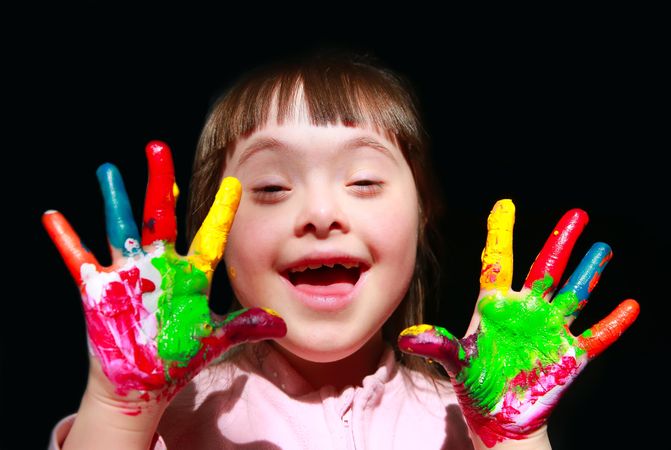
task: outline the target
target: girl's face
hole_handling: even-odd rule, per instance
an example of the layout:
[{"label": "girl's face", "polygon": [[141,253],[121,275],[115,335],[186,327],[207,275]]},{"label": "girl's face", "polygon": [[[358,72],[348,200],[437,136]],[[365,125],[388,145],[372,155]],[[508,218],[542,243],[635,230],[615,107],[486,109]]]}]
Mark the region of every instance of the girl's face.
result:
[{"label": "girl's face", "polygon": [[272,117],[268,124],[247,137],[237,140],[233,153],[228,154],[224,176],[236,176],[242,182],[243,192],[225,252],[225,260],[234,293],[244,307],[260,306],[274,309],[286,321],[288,332],[278,343],[298,357],[315,362],[332,362],[353,354],[377,333],[404,297],[413,273],[418,235],[418,199],[412,173],[399,148],[372,128],[342,126],[314,126],[302,117],[278,126]]}]

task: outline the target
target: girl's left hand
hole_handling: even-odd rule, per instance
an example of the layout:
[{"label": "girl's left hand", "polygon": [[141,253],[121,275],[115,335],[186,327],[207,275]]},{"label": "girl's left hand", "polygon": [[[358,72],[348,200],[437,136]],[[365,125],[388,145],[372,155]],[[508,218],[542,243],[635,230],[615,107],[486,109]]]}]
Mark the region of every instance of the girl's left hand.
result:
[{"label": "girl's left hand", "polygon": [[623,302],[607,317],[577,337],[568,329],[586,303],[612,253],[608,245],[601,243],[594,244],[565,284],[553,298],[554,292],[563,273],[573,247],[588,220],[587,214],[578,208],[567,212],[554,229],[530,270],[522,291],[511,290],[513,260],[512,235],[514,220],[514,204],[509,200],[499,200],[489,216],[487,243],[482,255],[481,288],[472,320],[464,338],[458,339],[441,327],[429,325],[417,325],[404,330],[399,337],[400,350],[429,358],[441,363],[449,374],[469,426],[489,448],[507,439],[525,439],[544,425],[561,395],[589,361],[610,346],[635,320],[639,311],[639,303],[630,299]]}]

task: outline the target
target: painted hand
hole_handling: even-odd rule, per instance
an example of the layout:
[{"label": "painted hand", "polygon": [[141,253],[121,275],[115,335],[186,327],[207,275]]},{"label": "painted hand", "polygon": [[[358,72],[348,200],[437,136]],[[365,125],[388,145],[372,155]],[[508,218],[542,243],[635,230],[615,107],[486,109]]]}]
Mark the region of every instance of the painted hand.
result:
[{"label": "painted hand", "polygon": [[214,203],[196,236],[186,257],[177,254],[174,248],[177,230],[175,213],[176,189],[171,151],[166,144],[153,140],[145,147],[150,168],[141,241],[121,176],[117,168],[110,164],[103,164],[97,172],[105,202],[107,233],[113,261],[111,267],[103,267],[85,247],[64,217],[56,211],[47,211],[43,217],[43,223],[81,291],[88,335],[89,348],[119,396],[126,397],[131,393],[133,398],[142,400],[170,398],[207,363],[230,347],[242,342],[281,337],[287,332],[284,321],[272,311],[258,308],[238,311],[221,318],[211,313],[208,304],[208,293],[213,271],[222,257],[227,238],[241,195],[240,183],[234,178],[227,178],[222,182]]},{"label": "painted hand", "polygon": [[553,298],[554,291],[563,273],[573,247],[588,220],[587,214],[583,210],[574,209],[565,214],[554,229],[532,266],[521,291],[511,291],[513,257],[512,236],[515,209],[511,200],[502,200],[496,203],[488,219],[488,237],[482,256],[481,288],[472,321],[464,338],[458,339],[440,326],[418,325],[404,330],[399,337],[399,346],[403,351],[423,356],[441,363],[450,376],[470,427],[488,447],[508,439],[522,439],[543,426],[562,393],[578,375],[588,362],[612,344],[637,317],[640,306],[633,300],[625,300],[611,314],[579,336],[574,336],[568,328],[586,303],[612,253],[608,245],[599,242],[593,245],[566,283]]}]

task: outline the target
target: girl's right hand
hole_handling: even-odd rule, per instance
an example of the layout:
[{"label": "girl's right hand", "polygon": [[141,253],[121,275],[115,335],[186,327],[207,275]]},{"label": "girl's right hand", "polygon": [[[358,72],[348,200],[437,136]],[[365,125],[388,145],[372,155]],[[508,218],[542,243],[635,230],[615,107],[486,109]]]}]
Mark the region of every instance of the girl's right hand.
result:
[{"label": "girl's right hand", "polygon": [[[213,271],[222,257],[227,238],[241,195],[240,183],[233,177],[223,181],[208,215],[193,241],[187,257],[175,253],[175,242],[177,230],[174,208],[177,194],[171,152],[166,144],[153,140],[146,146],[149,174],[141,241],[119,170],[111,164],[103,164],[97,172],[105,202],[107,232],[112,258],[111,266],[103,268],[82,243],[67,221],[58,211],[47,211],[43,216],[43,223],[81,291],[90,351],[92,357],[88,390],[94,390],[103,403],[115,405],[126,414],[137,415],[157,401],[164,405],[210,361],[232,346],[240,343],[284,336],[286,332],[285,322],[272,311],[259,308],[238,311],[223,317],[213,316],[208,305],[208,295]],[[107,380],[99,374],[101,368]]]}]

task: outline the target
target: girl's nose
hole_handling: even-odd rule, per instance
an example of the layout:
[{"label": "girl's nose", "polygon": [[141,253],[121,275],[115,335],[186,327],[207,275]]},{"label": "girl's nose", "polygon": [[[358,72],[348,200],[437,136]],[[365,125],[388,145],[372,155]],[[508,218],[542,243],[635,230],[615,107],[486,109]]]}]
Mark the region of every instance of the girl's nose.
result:
[{"label": "girl's nose", "polygon": [[332,231],[339,231],[342,233],[347,233],[350,227],[345,214],[337,198],[336,194],[325,189],[313,190],[306,193],[304,202],[297,218],[295,230],[297,236],[302,236],[308,234],[313,234],[319,239],[327,238]]}]

